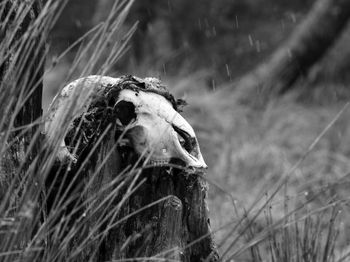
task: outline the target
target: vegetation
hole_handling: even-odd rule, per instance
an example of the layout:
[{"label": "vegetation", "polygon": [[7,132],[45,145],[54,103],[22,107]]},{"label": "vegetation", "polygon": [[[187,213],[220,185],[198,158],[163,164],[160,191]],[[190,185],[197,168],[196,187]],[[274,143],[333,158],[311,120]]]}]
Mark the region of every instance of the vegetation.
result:
[{"label": "vegetation", "polygon": [[[185,111],[186,117],[190,119],[199,136],[201,146],[209,166],[208,177],[210,184],[210,212],[215,235],[221,250],[220,255],[226,254],[225,258],[231,257],[236,261],[260,261],[258,256],[252,257],[248,248],[252,245],[257,247],[262,260],[273,261],[281,261],[271,257],[275,251],[269,247],[269,241],[275,240],[281,254],[285,248],[290,248],[289,253],[296,254],[293,250],[297,246],[295,225],[298,224],[299,236],[304,236],[303,227],[306,218],[311,226],[307,226],[308,241],[316,238],[322,247],[327,243],[323,239],[327,233],[332,209],[337,208],[337,219],[332,230],[339,231],[335,243],[334,250],[335,262],[347,251],[346,227],[349,211],[346,203],[348,198],[347,190],[349,181],[348,172],[349,165],[346,156],[348,150],[346,145],[342,143],[349,134],[346,120],[349,116],[348,108],[345,102],[339,102],[338,98],[330,102],[326,88],[321,95],[312,94],[316,97],[311,100],[310,93],[306,94],[297,89],[290,96],[270,101],[265,110],[259,110],[243,105],[232,104],[233,96],[229,90],[203,93],[200,79],[181,81],[173,80],[174,89],[181,93],[186,92],[190,106]],[[301,253],[289,261],[305,261]],[[314,252],[305,245],[304,254]],[[293,239],[286,244],[284,234]],[[316,226],[317,222],[326,226]],[[315,261],[325,261],[318,257]],[[340,117],[336,114],[341,111]]]},{"label": "vegetation", "polygon": [[[250,61],[242,66],[246,69],[232,70],[239,67],[239,63],[225,68],[224,54],[219,59],[221,66],[205,66],[206,62],[199,59],[217,39],[204,36],[191,40],[187,50],[172,48],[180,51],[167,59],[143,51],[128,63],[119,59],[126,49],[127,40],[132,37],[135,27],[126,27],[124,22],[133,2],[116,1],[105,23],[97,25],[81,38],[74,37],[79,43],[57,58],[54,50],[41,49],[63,6],[60,1],[47,1],[42,8],[42,14],[34,19],[25,28],[26,35],[18,36],[23,19],[31,15],[32,6],[25,2],[18,5],[18,16],[6,19],[5,5],[14,1],[6,0],[1,5],[2,31],[12,25],[1,42],[0,62],[1,66],[0,107],[0,151],[2,156],[0,174],[0,261],[74,261],[80,256],[79,252],[90,243],[88,238],[74,252],[70,252],[70,244],[82,230],[84,217],[72,226],[67,223],[70,219],[64,218],[64,204],[57,199],[53,213],[46,214],[40,183],[52,167],[59,145],[40,143],[44,116],[31,123],[17,123],[24,101],[30,99],[43,78],[33,78],[33,66],[18,66],[30,63],[32,55],[39,58],[47,54],[46,74],[44,80],[45,89],[57,82],[61,88],[70,80],[82,75],[97,74],[115,75],[123,65],[133,74],[139,72],[157,76],[161,74],[173,93],[180,97],[184,96],[189,104],[184,113],[197,132],[205,159],[209,166],[207,179],[210,184],[210,204],[212,227],[223,260],[250,261],[348,261],[350,252],[348,235],[349,225],[349,147],[347,143],[350,133],[348,121],[350,113],[347,104],[349,93],[346,87],[346,77],[323,79],[319,72],[334,72],[324,60],[318,64],[311,76],[296,84],[301,87],[282,97],[272,99],[262,108],[233,102],[235,94],[226,86],[232,83],[222,80],[228,71],[241,72],[251,67]],[[264,6],[263,1],[237,1],[229,8],[235,11],[224,18],[229,18],[228,24],[236,20],[236,12],[242,17]],[[183,10],[193,9],[200,13],[177,22],[179,28],[200,16],[205,18],[208,13],[179,0],[178,5],[173,7],[168,23],[179,17]],[[132,192],[137,186],[130,183],[137,172],[132,168],[127,175],[114,181],[116,185],[125,179],[125,190]],[[207,1],[214,13],[211,17],[220,17],[228,1]],[[239,19],[241,35],[234,47],[235,56],[232,60],[241,60],[237,57],[245,29],[253,29],[251,24],[243,26],[244,21]],[[187,74],[180,70],[170,69],[164,73],[161,63],[172,60],[189,70]],[[347,68],[343,57],[335,50],[327,56],[334,58],[332,64],[336,68],[337,61],[341,60],[341,68]],[[141,36],[135,36],[142,50],[148,44],[138,40],[143,37],[152,38],[147,29]],[[199,51],[188,59],[181,59],[197,48],[197,41],[205,43]],[[304,13],[306,9],[299,0],[294,5],[287,7]],[[264,23],[270,36],[276,31],[272,21]],[[140,14],[132,10],[126,24],[131,23]],[[155,4],[158,19],[167,7]],[[58,239],[52,246],[43,249],[49,238]],[[220,79],[221,85],[212,90],[213,79]],[[189,29],[183,36],[186,40],[195,33]],[[106,210],[106,217],[111,216],[119,210]],[[106,201],[113,199],[112,191],[105,196]],[[103,226],[100,221],[94,225],[93,231]],[[14,150],[18,153],[14,160],[9,153]],[[106,188],[98,194],[104,195],[111,188]],[[267,7],[257,19],[267,20],[263,15]],[[3,178],[10,173],[7,168],[11,169],[11,179]],[[132,8],[143,8],[140,2]],[[65,127],[56,136],[63,136]],[[44,60],[39,59],[38,64],[43,66]],[[123,59],[132,57],[127,52]],[[155,61],[154,68],[147,65]],[[277,4],[277,10],[283,10],[281,6]],[[23,143],[29,135],[32,139]],[[303,89],[303,85],[314,88]],[[271,46],[277,45],[279,38]],[[92,218],[95,210],[90,210]],[[185,45],[183,40],[178,45]]]},{"label": "vegetation", "polygon": [[[5,36],[2,40],[1,71],[1,128],[0,192],[1,198],[0,215],[0,261],[81,261],[83,248],[91,246],[91,242],[100,241],[101,236],[92,236],[97,239],[86,238],[74,251],[70,247],[88,224],[80,221],[94,216],[98,209],[86,210],[89,216],[81,216],[71,224],[71,216],[82,208],[73,205],[71,213],[66,213],[74,201],[77,192],[71,190],[72,181],[67,188],[61,188],[63,194],[58,194],[53,200],[48,176],[55,165],[56,156],[60,146],[60,140],[65,134],[72,115],[66,115],[66,120],[58,131],[56,140],[49,142],[43,139],[44,125],[47,114],[41,115],[41,85],[44,75],[38,71],[45,62],[45,55],[49,50],[42,51],[43,46],[54,23],[62,9],[64,1],[48,1],[42,8],[39,1],[26,2],[9,0],[3,2],[1,12],[2,21],[1,26]],[[79,40],[78,45],[83,41],[88,41],[85,45],[81,47],[70,69],[69,76],[92,74],[105,74],[122,53],[126,43],[134,28],[124,34],[124,41],[118,41],[109,46],[109,41],[118,31],[132,3],[128,1],[122,1],[114,4],[109,17],[104,24],[100,24]],[[98,221],[90,231],[93,232],[105,225],[104,221]],[[109,210],[106,205],[107,217],[114,216],[118,211]],[[48,67],[49,71],[61,60],[60,56]],[[131,190],[134,185],[124,181],[126,189]],[[113,192],[106,195],[105,202],[114,197]],[[108,46],[108,54],[101,63],[101,58],[106,52]],[[99,194],[104,194],[110,188],[103,188]],[[95,208],[94,199],[86,199]],[[128,180],[135,175],[132,168]],[[69,166],[59,166],[58,171],[65,167],[68,171]],[[40,108],[39,112],[35,115],[36,107]],[[58,197],[69,193],[68,197]],[[49,191],[45,190],[45,186],[49,186]],[[120,176],[115,183],[124,177]],[[50,207],[45,206],[50,202]]]}]

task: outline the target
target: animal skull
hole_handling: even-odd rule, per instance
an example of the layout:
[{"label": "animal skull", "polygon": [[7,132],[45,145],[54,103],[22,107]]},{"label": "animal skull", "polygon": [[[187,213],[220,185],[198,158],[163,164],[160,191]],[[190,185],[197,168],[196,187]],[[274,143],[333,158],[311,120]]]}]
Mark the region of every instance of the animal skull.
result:
[{"label": "animal skull", "polygon": [[[193,129],[183,117],[177,112],[166,98],[158,94],[140,91],[139,92],[126,89],[121,91],[115,107],[121,113],[117,122],[119,129],[127,128],[129,137],[136,152],[140,154],[145,153],[150,155],[151,162],[156,163],[168,163],[172,159],[181,159],[186,166],[198,168],[205,168],[207,167],[202,157],[195,134]],[[125,118],[126,114],[130,117]]]},{"label": "animal skull", "polygon": [[[136,153],[148,157],[151,163],[158,165],[168,164],[173,159],[181,160],[180,163],[187,167],[200,168],[207,168],[202,156],[194,130],[191,126],[174,108],[172,103],[164,96],[156,92],[150,92],[126,88],[120,90],[113,108],[116,114],[115,123],[117,130],[124,132]],[[121,82],[121,78],[115,78],[99,76],[91,76],[74,81],[62,90],[61,96],[57,98],[56,105],[50,115],[47,133],[49,138],[54,136],[55,130],[61,126],[60,121],[63,121],[69,103],[73,98],[74,90],[78,85],[82,86],[76,99],[78,107],[74,107],[73,112],[73,118],[82,114],[87,110],[86,104],[92,102],[98,91],[112,85],[117,85]],[[133,78],[147,85],[154,85],[155,78],[147,78],[145,79]],[[65,145],[64,141],[61,141],[61,155],[67,155],[68,150]],[[82,101],[81,96],[85,96],[84,104]],[[159,83],[159,79],[155,82]]]}]

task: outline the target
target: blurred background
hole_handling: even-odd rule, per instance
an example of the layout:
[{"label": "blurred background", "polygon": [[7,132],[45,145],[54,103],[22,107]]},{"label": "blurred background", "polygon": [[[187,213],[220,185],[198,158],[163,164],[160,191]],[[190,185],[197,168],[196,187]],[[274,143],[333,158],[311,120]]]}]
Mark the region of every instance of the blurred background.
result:
[{"label": "blurred background", "polygon": [[[284,174],[289,172],[289,182],[271,204],[273,219],[281,218],[285,212],[286,198],[291,209],[303,202],[308,210],[316,210],[328,204],[331,199],[345,200],[349,198],[350,175],[350,145],[349,110],[345,110],[336,122],[320,140],[304,161],[290,172],[295,164],[305,153],[318,135],[333,119],[349,98],[350,64],[350,27],[343,32],[336,43],[318,63],[299,81],[289,94],[270,100],[263,110],[256,110],[254,106],[234,103],[233,91],[237,80],[269,57],[286,39],[307,14],[315,0],[203,0],[199,1],[177,0],[145,0],[135,1],[123,26],[126,31],[137,22],[137,29],[131,39],[127,51],[113,67],[110,76],[130,74],[142,77],[152,76],[160,78],[176,96],[186,99],[189,104],[183,113],[197,132],[204,157],[209,167],[207,175],[210,186],[209,196],[212,225],[218,243],[229,238],[225,225],[237,217],[237,209],[250,209],[261,198],[261,194],[269,197],[269,188]],[[107,17],[114,1],[110,0],[89,1],[83,0],[70,0],[64,10],[51,34],[51,43],[48,64],[82,35]],[[53,97],[66,80],[67,73],[77,51],[76,46],[54,68],[45,74],[44,106],[46,109]],[[350,240],[350,219],[347,205],[343,205],[339,210],[341,218],[337,224],[340,230],[339,250],[347,247]],[[264,217],[255,219],[258,230],[263,227],[265,221]]]},{"label": "blurred background", "polygon": [[[224,0],[212,1],[206,0],[189,2],[184,0],[146,0],[144,1],[135,1],[124,25],[125,29],[129,28],[137,22],[137,29],[133,36],[127,53],[115,65],[113,74],[120,75],[132,72],[136,75],[156,75],[163,79],[175,76],[187,76],[200,73],[205,80],[205,89],[214,89],[218,86],[232,82],[251,70],[268,57],[289,35],[310,9],[315,0],[297,0],[292,2],[285,0]],[[82,0],[69,0],[51,35],[51,55],[56,56],[60,54],[91,28],[107,18],[114,1],[110,0],[91,1],[87,3]],[[349,29],[343,35],[335,47],[330,50],[325,58],[313,68],[312,72],[306,80],[315,84],[317,80],[343,83],[347,81],[350,64]],[[48,75],[49,80],[54,82],[55,76],[58,72],[64,74],[65,63],[61,63],[60,68],[55,69],[54,75]],[[66,63],[72,63],[78,46],[65,56]],[[57,84],[52,83],[47,91],[48,101],[56,91]]]}]

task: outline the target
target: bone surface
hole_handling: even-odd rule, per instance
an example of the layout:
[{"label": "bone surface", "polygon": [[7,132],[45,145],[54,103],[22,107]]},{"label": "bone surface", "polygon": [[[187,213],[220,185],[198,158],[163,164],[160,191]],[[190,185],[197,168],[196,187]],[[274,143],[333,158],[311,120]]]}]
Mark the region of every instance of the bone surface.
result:
[{"label": "bone surface", "polygon": [[154,165],[166,165],[174,159],[179,160],[183,166],[197,168],[206,168],[193,127],[180,115],[177,109],[177,104],[174,98],[156,78],[147,78],[143,79],[129,76],[117,78],[96,75],[78,79],[65,86],[60,94],[56,96],[51,106],[46,126],[46,134],[49,141],[53,144],[57,138],[60,145],[58,153],[60,160],[75,158],[71,150],[66,147],[64,136],[59,138],[55,137],[58,128],[66,130],[65,135],[69,132],[75,120],[97,110],[95,104],[101,105],[100,101],[108,101],[101,106],[110,108],[114,114],[110,124],[123,134],[130,142],[136,153],[148,159]]}]

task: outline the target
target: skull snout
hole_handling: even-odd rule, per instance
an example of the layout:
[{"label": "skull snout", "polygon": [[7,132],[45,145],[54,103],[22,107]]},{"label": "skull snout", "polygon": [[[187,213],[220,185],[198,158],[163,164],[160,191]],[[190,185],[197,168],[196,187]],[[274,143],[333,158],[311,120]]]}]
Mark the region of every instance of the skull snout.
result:
[{"label": "skull snout", "polygon": [[203,160],[199,151],[197,139],[191,136],[185,131],[160,119],[162,123],[158,123],[153,125],[148,125],[146,124],[133,126],[128,130],[126,135],[129,139],[135,151],[141,155],[148,155],[150,158],[150,162],[154,164],[164,164],[173,163],[188,167],[201,168],[207,168],[207,166]]},{"label": "skull snout", "polygon": [[175,146],[176,148],[177,158],[183,161],[184,161],[185,165],[189,167],[199,168],[206,169],[207,167],[202,157],[196,137],[191,136],[189,133],[182,129],[174,125],[172,125],[176,134]]}]

